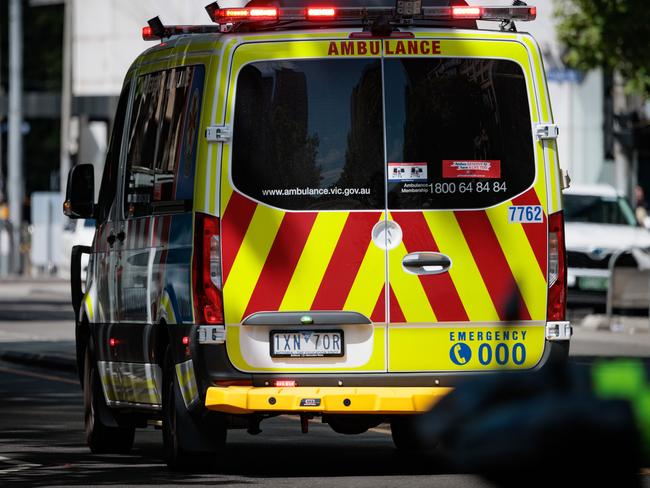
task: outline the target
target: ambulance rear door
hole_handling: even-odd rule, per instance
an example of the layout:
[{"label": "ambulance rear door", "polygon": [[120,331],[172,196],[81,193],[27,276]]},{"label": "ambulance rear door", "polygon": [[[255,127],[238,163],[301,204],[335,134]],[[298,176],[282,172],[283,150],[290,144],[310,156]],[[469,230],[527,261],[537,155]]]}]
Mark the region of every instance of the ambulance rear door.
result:
[{"label": "ambulance rear door", "polygon": [[[231,363],[242,372],[386,372],[386,251],[372,242],[373,228],[386,219],[381,56],[379,39],[359,57],[353,50],[342,56],[331,56],[331,41],[310,37],[286,39],[287,34],[251,36],[233,48],[224,121],[232,130],[232,141],[223,145],[220,205],[224,314],[227,332],[226,346]],[[349,42],[346,33],[329,34]]]},{"label": "ambulance rear door", "polygon": [[388,252],[389,292],[389,372],[457,372],[504,368],[529,369],[539,362],[544,351],[547,290],[547,227],[546,182],[543,144],[534,138],[533,127],[539,120],[539,59],[536,66],[530,44],[512,34],[472,34],[419,34],[414,40],[384,40],[384,85],[386,122],[387,208],[392,230],[400,236]]}]

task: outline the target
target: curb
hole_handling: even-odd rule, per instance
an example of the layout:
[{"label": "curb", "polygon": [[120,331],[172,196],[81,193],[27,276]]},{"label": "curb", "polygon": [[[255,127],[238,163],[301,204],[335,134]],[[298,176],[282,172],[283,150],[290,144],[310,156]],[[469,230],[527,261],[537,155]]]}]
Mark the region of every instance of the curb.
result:
[{"label": "curb", "polygon": [[77,367],[75,359],[60,356],[34,353],[11,351],[0,351],[0,360],[15,363],[42,367],[64,372],[75,373],[77,372]]}]

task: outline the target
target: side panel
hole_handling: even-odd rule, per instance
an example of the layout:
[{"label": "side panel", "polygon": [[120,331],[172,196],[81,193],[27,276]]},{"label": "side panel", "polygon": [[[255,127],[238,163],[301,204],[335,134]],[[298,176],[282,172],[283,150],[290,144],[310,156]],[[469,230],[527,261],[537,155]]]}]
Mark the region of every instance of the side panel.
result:
[{"label": "side panel", "polygon": [[[205,65],[211,58],[185,55],[182,60],[188,64],[177,65],[181,58],[153,62],[145,57],[141,64],[139,77],[133,80],[136,84],[124,150],[124,166],[121,181],[123,198],[115,204],[122,220],[111,228],[117,238],[114,245],[115,271],[112,279],[108,276],[109,296],[116,304],[114,317],[108,317],[93,328],[107,402],[113,406],[134,405],[144,408],[160,409],[161,373],[160,341],[167,342],[167,331],[156,324],[191,324],[193,320],[191,285],[191,270],[193,239],[193,204],[196,161],[205,145],[199,145],[202,100],[204,95]],[[186,359],[178,346],[178,361]],[[188,376],[187,368],[180,368],[183,378]]]}]

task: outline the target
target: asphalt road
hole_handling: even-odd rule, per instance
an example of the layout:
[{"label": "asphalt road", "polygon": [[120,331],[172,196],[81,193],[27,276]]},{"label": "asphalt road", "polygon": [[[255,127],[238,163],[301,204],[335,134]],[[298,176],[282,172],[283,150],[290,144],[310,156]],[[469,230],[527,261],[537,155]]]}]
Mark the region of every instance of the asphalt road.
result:
[{"label": "asphalt road", "polygon": [[72,375],[24,367],[0,362],[0,486],[83,486],[92,485],[115,486],[217,486],[322,487],[456,487],[473,488],[492,486],[476,477],[443,473],[428,459],[415,459],[397,455],[388,430],[381,427],[360,436],[347,436],[336,434],[327,426],[313,421],[308,435],[301,434],[299,421],[289,417],[275,418],[262,424],[263,433],[252,437],[244,431],[230,431],[226,473],[177,474],[169,471],[161,461],[161,432],[153,429],[137,431],[134,451],[129,455],[92,455],[84,445],[80,388]]},{"label": "asphalt road", "polygon": [[[471,488],[492,486],[478,477],[445,472],[435,459],[400,456],[394,449],[388,428],[380,427],[360,436],[346,436],[334,433],[328,426],[315,421],[310,424],[310,434],[301,434],[298,419],[281,417],[262,423],[263,434],[251,436],[244,431],[230,431],[225,472],[184,474],[170,472],[161,461],[161,432],[153,429],[137,431],[134,451],[128,456],[92,455],[84,443],[81,390],[73,373],[22,366],[0,361],[0,486],[210,486],[330,487],[458,487]],[[24,284],[0,283],[0,349],[36,354],[73,355],[71,313],[66,311],[68,292],[63,284]],[[614,333],[578,328],[572,344],[573,362],[585,366],[591,363],[595,356],[636,356],[645,358],[646,368],[650,373],[650,333]],[[650,470],[643,486],[650,487]]]}]

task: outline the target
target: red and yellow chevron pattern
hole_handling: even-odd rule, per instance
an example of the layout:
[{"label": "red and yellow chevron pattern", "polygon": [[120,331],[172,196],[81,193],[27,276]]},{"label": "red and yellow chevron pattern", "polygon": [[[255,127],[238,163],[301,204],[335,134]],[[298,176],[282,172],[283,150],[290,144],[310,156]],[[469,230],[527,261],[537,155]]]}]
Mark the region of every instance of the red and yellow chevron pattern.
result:
[{"label": "red and yellow chevron pattern", "polygon": [[[398,223],[404,231],[403,243],[388,253],[388,287],[386,287],[386,253],[371,242],[371,228],[386,215],[383,211],[351,212],[286,212],[258,204],[236,191],[232,193],[222,218],[222,232],[225,317],[228,324],[238,324],[247,316],[258,311],[321,310],[353,310],[369,316],[374,322],[405,323],[466,322],[492,322],[506,320],[508,302],[516,300],[519,321],[545,320],[547,240],[546,217],[544,224],[508,224],[506,212],[509,205],[540,205],[532,188],[520,197],[492,209],[476,211],[423,211],[389,212],[388,217]],[[406,254],[417,251],[435,251],[447,254],[454,262],[449,272],[438,275],[415,276],[402,270],[401,261]],[[387,307],[391,312],[386,321]]]}]

